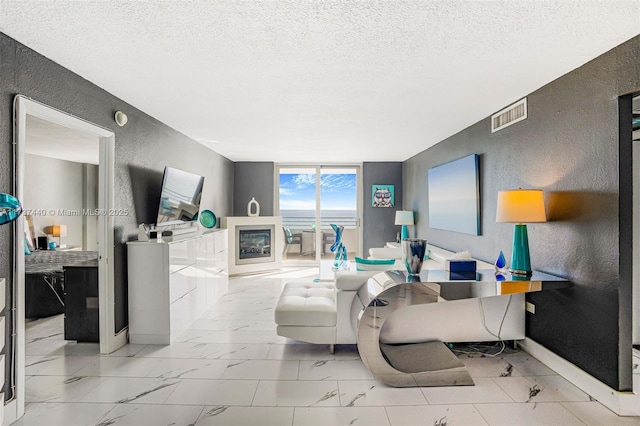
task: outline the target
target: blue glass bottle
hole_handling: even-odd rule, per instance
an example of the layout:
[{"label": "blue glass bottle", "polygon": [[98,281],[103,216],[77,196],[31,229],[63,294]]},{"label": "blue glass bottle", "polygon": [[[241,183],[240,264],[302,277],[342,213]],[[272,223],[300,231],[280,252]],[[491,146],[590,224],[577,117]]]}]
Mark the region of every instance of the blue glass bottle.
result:
[{"label": "blue glass bottle", "polygon": [[499,255],[494,265],[497,273],[504,274],[507,270],[507,266],[505,257],[502,251],[500,251]]}]

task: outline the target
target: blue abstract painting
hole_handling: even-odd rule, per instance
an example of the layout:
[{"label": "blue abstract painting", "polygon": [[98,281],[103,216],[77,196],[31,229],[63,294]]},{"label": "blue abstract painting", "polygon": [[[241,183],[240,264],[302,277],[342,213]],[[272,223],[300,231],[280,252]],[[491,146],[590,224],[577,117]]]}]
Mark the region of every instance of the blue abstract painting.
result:
[{"label": "blue abstract painting", "polygon": [[429,227],[474,235],[480,235],[480,203],[478,177],[478,155],[474,154],[436,167],[428,169]]}]

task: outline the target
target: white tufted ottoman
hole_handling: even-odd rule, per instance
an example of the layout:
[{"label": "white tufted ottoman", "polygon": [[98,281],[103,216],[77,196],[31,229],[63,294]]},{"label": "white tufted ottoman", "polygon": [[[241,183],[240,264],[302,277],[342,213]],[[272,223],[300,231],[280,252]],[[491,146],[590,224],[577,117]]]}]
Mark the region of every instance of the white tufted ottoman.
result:
[{"label": "white tufted ottoman", "polygon": [[317,344],[329,344],[331,353],[333,353],[336,340],[337,309],[336,304],[336,290],[334,282],[288,282],[283,289],[275,309],[275,321],[277,325],[277,335]]}]

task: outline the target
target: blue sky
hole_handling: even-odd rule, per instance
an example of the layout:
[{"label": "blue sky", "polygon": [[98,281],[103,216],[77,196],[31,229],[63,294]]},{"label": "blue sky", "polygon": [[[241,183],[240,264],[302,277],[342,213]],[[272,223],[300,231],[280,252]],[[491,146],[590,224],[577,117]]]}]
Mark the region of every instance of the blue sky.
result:
[{"label": "blue sky", "polygon": [[[315,210],[315,182],[316,178],[315,173],[309,174],[288,174],[280,173],[280,209],[289,210]],[[321,208],[324,210],[328,209],[337,210],[356,210],[356,174],[335,174],[321,174]]]}]

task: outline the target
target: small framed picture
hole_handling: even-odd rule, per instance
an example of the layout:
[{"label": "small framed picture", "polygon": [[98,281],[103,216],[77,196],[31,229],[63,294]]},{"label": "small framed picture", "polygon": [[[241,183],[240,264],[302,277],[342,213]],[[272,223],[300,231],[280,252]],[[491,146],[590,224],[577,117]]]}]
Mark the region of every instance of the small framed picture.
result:
[{"label": "small framed picture", "polygon": [[372,207],[394,207],[395,203],[394,194],[394,185],[372,185]]}]

